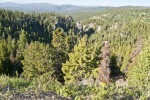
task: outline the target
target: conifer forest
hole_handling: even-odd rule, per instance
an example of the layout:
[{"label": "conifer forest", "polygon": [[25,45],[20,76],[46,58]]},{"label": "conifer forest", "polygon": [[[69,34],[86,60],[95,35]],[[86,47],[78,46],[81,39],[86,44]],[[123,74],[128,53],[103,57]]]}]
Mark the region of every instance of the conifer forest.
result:
[{"label": "conifer forest", "polygon": [[62,14],[47,12],[26,12],[14,10],[0,9],[0,99],[5,100],[71,100],[150,100],[150,9],[123,9],[106,9],[101,11],[91,12],[86,12],[84,13],[80,12],[68,14]]}]

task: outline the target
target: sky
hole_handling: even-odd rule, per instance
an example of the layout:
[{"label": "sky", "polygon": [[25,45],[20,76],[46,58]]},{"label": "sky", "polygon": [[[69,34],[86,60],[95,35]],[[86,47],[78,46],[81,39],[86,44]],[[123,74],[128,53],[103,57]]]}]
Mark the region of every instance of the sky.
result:
[{"label": "sky", "polygon": [[80,5],[84,5],[91,6],[89,5],[93,6],[95,5],[96,6],[123,6],[127,5],[140,6],[150,6],[150,0],[0,0],[0,3],[9,2],[20,3],[24,4],[29,3],[49,3],[61,5],[64,4]]}]

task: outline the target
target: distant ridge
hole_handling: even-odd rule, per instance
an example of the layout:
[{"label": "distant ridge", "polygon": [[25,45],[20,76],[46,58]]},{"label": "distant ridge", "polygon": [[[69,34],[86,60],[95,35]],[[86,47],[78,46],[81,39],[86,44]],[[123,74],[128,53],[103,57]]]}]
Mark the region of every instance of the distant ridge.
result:
[{"label": "distant ridge", "polygon": [[0,8],[4,9],[15,10],[27,12],[34,12],[32,11],[39,12],[56,12],[62,10],[60,11],[75,10],[82,8],[83,8],[85,7],[70,5],[58,5],[47,3],[33,3],[23,4],[8,2],[4,3],[0,3]]},{"label": "distant ridge", "polygon": [[26,12],[51,12],[65,14],[75,13],[84,12],[94,12],[101,11],[107,9],[141,9],[150,8],[150,7],[138,6],[123,6],[119,7],[103,6],[94,6],[96,7],[92,6],[94,7],[88,6],[84,6],[70,5],[66,4],[68,5],[58,5],[47,3],[33,3],[23,4],[17,3],[8,2],[4,3],[0,3],[0,7],[1,9],[16,10]]}]

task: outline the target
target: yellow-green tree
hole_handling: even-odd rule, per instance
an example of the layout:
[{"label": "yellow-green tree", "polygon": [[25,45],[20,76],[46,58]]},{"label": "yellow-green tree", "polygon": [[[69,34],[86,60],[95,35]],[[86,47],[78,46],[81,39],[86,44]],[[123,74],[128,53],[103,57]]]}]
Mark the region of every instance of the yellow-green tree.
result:
[{"label": "yellow-green tree", "polygon": [[149,85],[150,81],[150,47],[149,42],[150,44],[150,38],[144,45],[144,47],[142,51],[141,51],[139,55],[136,59],[136,64],[134,66],[130,66],[130,71],[129,69],[128,76],[129,84],[133,86],[140,87],[144,88],[143,87],[149,88],[148,87],[150,88],[150,83]]},{"label": "yellow-green tree", "polygon": [[128,66],[129,62],[130,64],[131,57],[130,57],[132,49],[131,46],[127,46],[129,47],[125,48],[125,51],[123,60],[121,70],[122,72],[126,72],[126,70]]},{"label": "yellow-green tree", "polygon": [[63,29],[59,28],[58,28],[54,31],[53,32],[53,37],[52,44],[56,49],[57,47],[57,51],[61,50],[63,48],[64,44],[64,38]]},{"label": "yellow-green tree", "polygon": [[18,50],[17,59],[21,60],[20,59],[22,60],[23,58],[23,53],[27,43],[27,39],[25,33],[25,31],[23,29],[22,32],[19,37],[18,44]]},{"label": "yellow-green tree", "polygon": [[64,63],[63,64],[62,70],[65,75],[64,78],[67,83],[69,83],[81,80],[83,78],[87,78],[91,76],[94,64],[93,62],[92,64],[92,60],[94,60],[94,54],[92,54],[92,48],[88,47],[87,44],[87,43],[84,38],[80,40],[78,44],[74,46],[74,48],[73,52],[69,53],[69,60]]},{"label": "yellow-green tree", "polygon": [[68,56],[65,50],[65,39],[64,32],[62,28],[58,28],[54,31],[53,32],[53,37],[52,44],[55,50],[55,59],[58,59],[56,60],[54,65],[56,70],[55,73],[55,74],[59,81],[64,81],[63,76],[62,69],[61,71],[62,66],[62,62],[63,64],[66,60],[67,58],[68,60]]}]

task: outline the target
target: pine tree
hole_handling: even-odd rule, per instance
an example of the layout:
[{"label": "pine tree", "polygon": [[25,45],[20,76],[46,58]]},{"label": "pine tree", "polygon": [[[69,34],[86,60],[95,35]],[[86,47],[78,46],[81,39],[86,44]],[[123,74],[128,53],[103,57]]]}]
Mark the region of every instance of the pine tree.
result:
[{"label": "pine tree", "polygon": [[131,59],[130,56],[132,48],[129,46],[124,50],[126,50],[124,54],[124,56],[121,69],[122,72],[126,72],[127,67],[128,69],[128,64],[129,64]]},{"label": "pine tree", "polygon": [[17,53],[17,59],[20,59],[18,60],[23,59],[23,53],[27,43],[27,39],[25,33],[25,31],[23,29],[22,32],[19,37],[18,44],[18,53],[17,51],[18,55]]},{"label": "pine tree", "polygon": [[64,81],[63,77],[63,73],[61,69],[62,67],[62,63],[66,62],[66,59],[68,59],[68,56],[66,51],[65,50],[65,37],[63,31],[63,29],[59,28],[58,28],[54,31],[53,32],[53,36],[52,45],[54,46],[55,52],[55,59],[57,59],[55,62],[54,67],[55,65],[56,73],[55,71],[56,77],[57,77],[59,81]]},{"label": "pine tree", "polygon": [[7,59],[7,58],[9,54],[8,53],[7,44],[5,39],[2,39],[0,42],[0,59],[4,60]]},{"label": "pine tree", "polygon": [[61,69],[62,62],[65,62],[67,58],[67,52],[65,50],[65,45],[64,36],[63,29],[59,28],[58,28],[53,32],[53,36],[52,45],[54,46],[55,50],[55,55],[57,56],[55,56],[57,60],[55,64],[58,68],[58,69],[62,70]]},{"label": "pine tree", "polygon": [[66,80],[64,81],[68,83],[78,81],[84,79],[82,78],[86,78],[90,77],[90,76],[92,72],[93,66],[94,64],[91,63],[94,58],[94,56],[92,54],[92,49],[89,47],[87,47],[87,43],[85,42],[84,38],[80,40],[79,43],[80,44],[75,45],[74,48],[73,52],[69,53],[69,60],[64,63],[63,64],[62,70],[65,75],[64,78]]},{"label": "pine tree", "polygon": [[1,58],[0,61],[0,73],[3,73],[3,68]]},{"label": "pine tree", "polygon": [[126,73],[129,69],[129,67],[134,65],[135,60],[134,59],[138,56],[142,49],[143,37],[144,36],[140,36],[137,40],[135,46],[135,47],[130,56],[130,60],[131,59],[129,64],[128,65],[126,69]]},{"label": "pine tree", "polygon": [[144,87],[148,88],[149,86],[150,88],[150,83],[149,85],[150,81],[150,47],[149,42],[150,44],[150,39],[146,41],[144,45],[144,49],[141,51],[136,60],[136,64],[135,65],[130,67],[129,69],[128,76],[129,85],[143,88]]},{"label": "pine tree", "polygon": [[8,35],[7,42],[8,52],[10,53],[12,50],[12,39],[10,35]]},{"label": "pine tree", "polygon": [[40,77],[42,75],[46,73],[50,73],[48,74],[51,75],[54,73],[54,70],[52,58],[49,46],[47,45],[46,47],[43,43],[35,42],[36,43],[31,43],[28,50],[27,48],[24,53],[24,60],[22,61],[23,65],[23,70],[24,70],[23,74],[25,78],[26,77],[30,79],[36,79]]},{"label": "pine tree", "polygon": [[13,71],[14,67],[11,62],[9,58],[10,53],[8,52],[8,48],[7,43],[5,39],[2,39],[0,42],[0,56],[1,66],[1,70],[0,74],[2,74],[11,75],[9,76],[13,75]]},{"label": "pine tree", "polygon": [[11,47],[12,45],[11,53],[15,58],[16,55],[16,48],[17,50],[16,40],[14,38],[12,41]]},{"label": "pine tree", "polygon": [[64,44],[64,37],[63,30],[64,29],[58,28],[54,31],[53,32],[53,37],[52,44],[56,49],[57,47],[57,51],[59,51],[63,48]]},{"label": "pine tree", "polygon": [[0,33],[1,35],[3,31],[2,28],[3,28],[1,22],[0,25]]},{"label": "pine tree", "polygon": [[72,40],[71,36],[67,36],[65,40],[66,51],[68,52],[72,52],[71,51],[74,45],[73,38]]},{"label": "pine tree", "polygon": [[0,42],[0,74],[4,73],[5,75],[5,69],[3,63],[4,62],[6,61],[8,56],[7,49],[7,45],[5,40],[3,38]]}]

